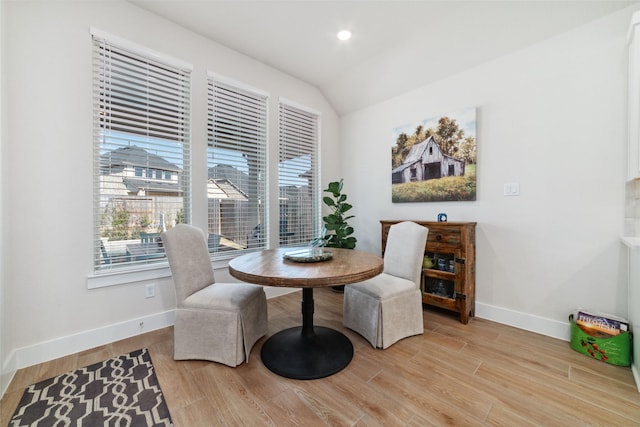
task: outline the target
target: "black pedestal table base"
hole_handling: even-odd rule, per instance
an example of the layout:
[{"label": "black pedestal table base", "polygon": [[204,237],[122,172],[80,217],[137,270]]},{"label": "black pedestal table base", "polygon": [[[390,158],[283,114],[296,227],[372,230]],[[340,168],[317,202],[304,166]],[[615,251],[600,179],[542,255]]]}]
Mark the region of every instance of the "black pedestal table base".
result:
[{"label": "black pedestal table base", "polygon": [[319,326],[313,327],[313,288],[304,288],[302,304],[303,326],[283,330],[268,338],[262,348],[261,355],[264,365],[273,372],[287,378],[306,380],[327,377],[341,370],[349,364],[353,356],[353,345],[345,335],[338,331],[330,328]]},{"label": "black pedestal table base", "polygon": [[263,345],[261,355],[263,363],[268,369],[277,374],[288,378],[306,380],[327,377],[341,370],[349,364],[353,356],[353,346],[349,339],[343,334],[338,331],[329,328],[316,326],[313,336],[306,336],[302,334],[302,327],[295,327],[278,332],[267,340]]}]

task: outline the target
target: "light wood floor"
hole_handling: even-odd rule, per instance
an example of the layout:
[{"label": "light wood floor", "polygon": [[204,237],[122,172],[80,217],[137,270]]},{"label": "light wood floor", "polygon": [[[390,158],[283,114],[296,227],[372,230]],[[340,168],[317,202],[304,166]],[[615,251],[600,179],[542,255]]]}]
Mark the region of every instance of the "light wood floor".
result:
[{"label": "light wood floor", "polygon": [[[172,358],[172,327],[159,330],[21,370],[17,373],[0,404],[2,426],[7,425],[25,386],[61,373],[143,347],[148,347],[175,426],[181,427],[253,425],[426,426],[430,425],[581,426],[640,426],[640,397],[629,368],[617,367],[593,360],[570,349],[569,343],[476,318],[464,326],[452,315],[424,309],[425,335],[405,339],[385,350],[375,350],[360,336],[342,327],[342,296],[327,289],[317,289],[315,293],[315,324],[329,326],[343,331],[353,341],[355,352],[353,360],[343,371],[328,378],[306,381],[285,379],[270,372],[261,363],[260,352],[264,337],[252,349],[249,363],[233,368],[214,363],[198,361],[175,362]],[[269,300],[269,334],[300,323],[300,291]]]}]

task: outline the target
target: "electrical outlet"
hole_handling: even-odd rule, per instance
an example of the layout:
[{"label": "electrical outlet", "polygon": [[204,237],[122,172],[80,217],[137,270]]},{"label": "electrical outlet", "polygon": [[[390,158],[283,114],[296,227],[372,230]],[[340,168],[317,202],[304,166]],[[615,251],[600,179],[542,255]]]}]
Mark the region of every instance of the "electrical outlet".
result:
[{"label": "electrical outlet", "polygon": [[145,288],[145,298],[150,298],[155,297],[155,284],[151,283],[153,284],[147,284]]}]

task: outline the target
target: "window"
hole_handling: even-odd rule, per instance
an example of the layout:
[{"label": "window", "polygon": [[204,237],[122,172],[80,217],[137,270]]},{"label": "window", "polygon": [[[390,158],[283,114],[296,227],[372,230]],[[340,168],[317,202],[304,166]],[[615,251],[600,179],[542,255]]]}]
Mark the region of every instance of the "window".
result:
[{"label": "window", "polygon": [[318,163],[319,128],[319,114],[312,112],[305,108],[296,106],[288,102],[281,101],[279,107],[279,184],[280,226],[279,233],[281,245],[305,245],[319,235],[320,219]]},{"label": "window", "polygon": [[223,257],[243,251],[267,247],[266,178],[267,106],[267,95],[256,90],[242,87],[243,86],[209,74],[208,83],[208,180],[207,184],[209,249],[214,256]]},{"label": "window", "polygon": [[[94,270],[99,271],[128,266],[139,266],[165,259],[164,250],[158,240],[159,232],[177,223],[186,222],[190,215],[190,147],[189,124],[190,98],[190,67],[138,48],[93,32],[94,152]],[[154,170],[157,178],[168,173],[172,180],[159,182],[152,179]]]}]

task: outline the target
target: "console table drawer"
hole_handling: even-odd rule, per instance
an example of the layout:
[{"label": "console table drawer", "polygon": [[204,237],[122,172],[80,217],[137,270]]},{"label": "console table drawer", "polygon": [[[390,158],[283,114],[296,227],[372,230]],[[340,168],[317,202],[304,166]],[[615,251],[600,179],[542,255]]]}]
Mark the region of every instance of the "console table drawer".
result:
[{"label": "console table drawer", "polygon": [[428,235],[427,242],[433,244],[439,244],[460,245],[461,241],[461,233],[460,229],[453,229],[451,228],[447,229],[431,225],[428,226],[429,231]]}]

